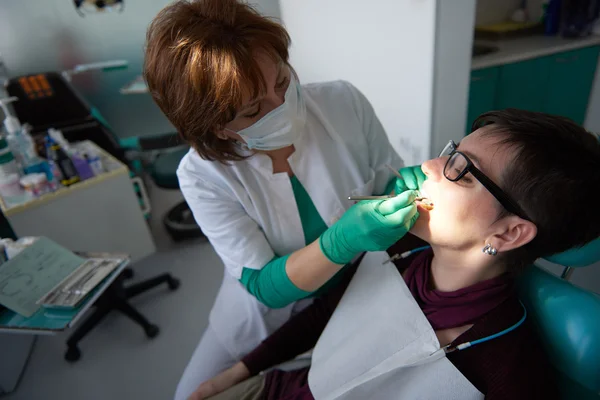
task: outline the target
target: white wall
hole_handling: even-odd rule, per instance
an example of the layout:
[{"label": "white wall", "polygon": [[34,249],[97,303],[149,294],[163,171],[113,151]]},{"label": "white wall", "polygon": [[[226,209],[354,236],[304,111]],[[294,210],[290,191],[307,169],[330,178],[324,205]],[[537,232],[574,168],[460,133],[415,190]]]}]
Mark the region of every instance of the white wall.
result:
[{"label": "white wall", "polygon": [[248,3],[256,7],[262,14],[279,19],[280,17],[280,8],[278,0],[248,0]]},{"label": "white wall", "polygon": [[465,130],[468,102],[468,92],[470,81],[471,56],[475,10],[475,0],[454,0],[452,1],[439,1],[437,6],[434,80],[431,147],[431,155],[434,156],[451,140],[457,141],[461,139]]},{"label": "white wall", "polygon": [[374,106],[375,110],[387,132],[393,146],[408,164],[420,163],[428,158],[431,144],[433,96],[436,5],[439,0],[375,0],[367,2],[363,0],[279,0],[282,19],[292,37],[291,62],[303,83],[341,79],[350,81],[364,93]]},{"label": "white wall", "polygon": [[[576,268],[573,273],[569,281],[577,286],[600,295],[600,262],[599,262],[583,268]],[[538,265],[556,275],[560,276],[565,267],[563,266],[557,265],[541,259],[535,262]]]},{"label": "white wall", "polygon": [[[128,59],[131,71],[140,71],[143,57],[143,48],[147,26],[160,10],[173,0],[126,0],[123,13],[117,12],[87,15],[82,18],[76,12],[72,0],[0,0],[0,53],[11,76],[33,73],[71,69],[75,64],[115,59]],[[249,0],[250,4],[255,4],[259,11],[267,15],[279,17],[279,7],[278,0]]]}]

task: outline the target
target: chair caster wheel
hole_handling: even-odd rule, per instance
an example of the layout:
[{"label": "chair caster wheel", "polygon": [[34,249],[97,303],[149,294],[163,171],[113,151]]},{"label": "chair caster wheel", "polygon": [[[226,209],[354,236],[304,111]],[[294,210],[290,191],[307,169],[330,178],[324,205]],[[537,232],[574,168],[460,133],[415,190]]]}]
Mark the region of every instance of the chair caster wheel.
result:
[{"label": "chair caster wheel", "polygon": [[160,330],[158,326],[153,324],[152,324],[145,328],[145,333],[148,338],[153,338],[157,336],[159,334]]},{"label": "chair caster wheel", "polygon": [[128,268],[126,268],[123,272],[122,274],[125,279],[131,279],[134,275],[134,271],[132,269]]},{"label": "chair caster wheel", "polygon": [[64,356],[65,360],[69,362],[73,362],[78,361],[81,357],[81,351],[76,347],[69,347]]},{"label": "chair caster wheel", "polygon": [[175,290],[179,288],[180,284],[180,280],[175,278],[170,278],[167,282],[168,286],[170,290]]}]

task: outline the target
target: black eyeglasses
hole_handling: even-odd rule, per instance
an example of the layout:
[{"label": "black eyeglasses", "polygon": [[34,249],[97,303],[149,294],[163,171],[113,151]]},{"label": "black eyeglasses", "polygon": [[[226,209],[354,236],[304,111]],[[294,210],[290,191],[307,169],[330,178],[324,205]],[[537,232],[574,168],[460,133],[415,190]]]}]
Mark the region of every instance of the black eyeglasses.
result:
[{"label": "black eyeglasses", "polygon": [[444,168],[444,174],[445,178],[453,182],[457,182],[470,172],[499,202],[506,210],[524,219],[529,220],[525,213],[510,196],[509,196],[497,185],[480,170],[474,166],[473,162],[463,153],[457,150],[457,146],[455,142],[451,140],[449,142],[440,153],[439,157],[449,156]]}]

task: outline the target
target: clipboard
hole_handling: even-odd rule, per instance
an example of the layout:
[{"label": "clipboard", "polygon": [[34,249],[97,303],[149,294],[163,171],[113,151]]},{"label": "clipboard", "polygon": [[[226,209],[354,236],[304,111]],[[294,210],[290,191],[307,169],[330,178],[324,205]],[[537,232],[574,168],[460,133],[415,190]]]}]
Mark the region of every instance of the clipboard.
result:
[{"label": "clipboard", "polygon": [[42,236],[11,259],[0,265],[0,304],[22,316],[29,317],[36,313],[40,306],[37,301],[83,264],[85,260],[47,238]]}]

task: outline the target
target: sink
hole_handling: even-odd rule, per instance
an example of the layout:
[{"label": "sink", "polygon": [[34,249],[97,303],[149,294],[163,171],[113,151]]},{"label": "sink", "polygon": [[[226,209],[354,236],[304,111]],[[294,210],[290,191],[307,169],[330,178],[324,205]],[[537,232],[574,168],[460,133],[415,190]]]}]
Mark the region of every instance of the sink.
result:
[{"label": "sink", "polygon": [[489,54],[498,51],[498,48],[495,46],[474,43],[472,49],[472,56],[475,57]]}]

